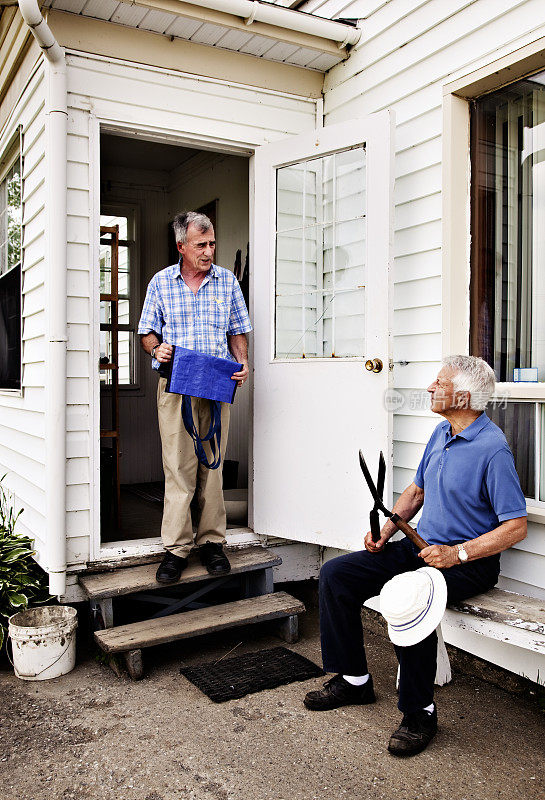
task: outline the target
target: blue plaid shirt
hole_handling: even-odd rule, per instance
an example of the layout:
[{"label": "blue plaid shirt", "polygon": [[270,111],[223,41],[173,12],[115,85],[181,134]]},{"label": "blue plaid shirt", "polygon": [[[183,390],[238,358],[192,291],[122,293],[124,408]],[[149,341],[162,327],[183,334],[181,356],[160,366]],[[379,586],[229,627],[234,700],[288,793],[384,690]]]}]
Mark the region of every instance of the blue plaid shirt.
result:
[{"label": "blue plaid shirt", "polygon": [[[252,328],[244,299],[238,281],[231,271],[213,264],[200,286],[196,294],[187,286],[181,275],[179,263],[166,268],[155,274],[149,283],[137,332],[142,335],[155,332],[164,342],[235,361],[227,346],[227,335],[235,335],[250,332]],[[152,368],[159,369],[160,363],[153,358]]]}]

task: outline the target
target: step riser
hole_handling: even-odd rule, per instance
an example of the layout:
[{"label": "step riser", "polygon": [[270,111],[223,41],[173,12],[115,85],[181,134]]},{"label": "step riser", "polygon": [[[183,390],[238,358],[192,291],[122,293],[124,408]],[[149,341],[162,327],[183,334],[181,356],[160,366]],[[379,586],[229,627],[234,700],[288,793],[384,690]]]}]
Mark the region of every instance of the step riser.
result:
[{"label": "step riser", "polygon": [[105,652],[110,654],[124,652],[130,649],[139,649],[147,647],[160,645],[174,641],[190,638],[226,630],[230,628],[278,619],[286,618],[302,612],[300,610],[292,614],[284,612],[272,612],[269,614],[265,614],[256,619],[250,620],[236,620],[217,625],[212,630],[203,630],[198,628],[192,629],[180,634],[153,638],[153,641],[135,637],[121,647],[109,647],[105,644],[100,642],[95,632],[95,637],[98,643]]},{"label": "step riser", "polygon": [[[154,579],[158,563],[117,570],[113,572],[84,576],[80,576],[79,581],[90,600],[98,601],[107,598],[117,597],[134,593],[164,588],[165,587]],[[270,554],[264,547],[253,547],[232,551],[226,551],[231,563],[231,570],[230,575],[234,576],[269,569],[282,563],[281,558]],[[180,581],[168,585],[173,586],[189,584],[195,582],[213,579],[193,554],[187,568],[182,574]]]}]

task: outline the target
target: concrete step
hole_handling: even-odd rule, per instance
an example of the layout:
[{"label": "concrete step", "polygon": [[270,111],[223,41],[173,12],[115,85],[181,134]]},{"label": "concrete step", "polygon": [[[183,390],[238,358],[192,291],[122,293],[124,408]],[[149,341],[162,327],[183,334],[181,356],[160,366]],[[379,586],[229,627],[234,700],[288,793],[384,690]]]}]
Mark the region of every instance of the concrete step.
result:
[{"label": "concrete step", "polygon": [[110,654],[132,651],[181,639],[211,633],[229,628],[273,619],[292,618],[306,610],[303,603],[284,592],[274,593],[158,618],[146,620],[95,632],[95,639],[102,650]]},{"label": "concrete step", "polygon": [[[158,583],[155,578],[157,563],[123,568],[102,573],[80,575],[79,581],[90,600],[98,600],[145,591],[164,588],[164,584]],[[273,555],[265,547],[253,546],[234,550],[225,550],[231,564],[231,575],[236,575],[253,571],[269,569],[282,563],[281,557]],[[214,580],[200,563],[197,553],[191,553],[189,564],[178,582],[169,586],[188,584],[199,581]]]}]

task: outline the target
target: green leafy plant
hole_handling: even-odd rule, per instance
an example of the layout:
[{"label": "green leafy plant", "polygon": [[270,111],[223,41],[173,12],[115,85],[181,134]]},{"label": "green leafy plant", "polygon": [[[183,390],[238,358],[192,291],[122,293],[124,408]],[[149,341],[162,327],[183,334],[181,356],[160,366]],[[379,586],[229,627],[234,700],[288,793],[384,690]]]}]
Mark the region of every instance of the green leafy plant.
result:
[{"label": "green leafy plant", "polygon": [[26,609],[31,604],[46,602],[50,598],[45,585],[44,574],[33,558],[33,541],[28,537],[15,533],[15,526],[22,510],[15,514],[9,493],[2,484],[5,474],[0,480],[0,649],[3,645],[7,632],[9,617],[18,611]]}]

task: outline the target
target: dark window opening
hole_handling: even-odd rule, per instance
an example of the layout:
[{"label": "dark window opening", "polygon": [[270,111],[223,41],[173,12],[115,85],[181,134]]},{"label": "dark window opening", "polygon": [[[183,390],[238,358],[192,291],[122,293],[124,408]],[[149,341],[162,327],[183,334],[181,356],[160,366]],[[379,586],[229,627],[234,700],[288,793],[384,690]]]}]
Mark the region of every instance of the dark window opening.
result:
[{"label": "dark window opening", "polygon": [[21,388],[21,272],[22,248],[22,187],[20,158],[18,157],[0,184],[0,389],[17,390]]}]

